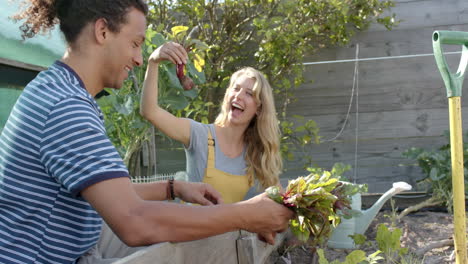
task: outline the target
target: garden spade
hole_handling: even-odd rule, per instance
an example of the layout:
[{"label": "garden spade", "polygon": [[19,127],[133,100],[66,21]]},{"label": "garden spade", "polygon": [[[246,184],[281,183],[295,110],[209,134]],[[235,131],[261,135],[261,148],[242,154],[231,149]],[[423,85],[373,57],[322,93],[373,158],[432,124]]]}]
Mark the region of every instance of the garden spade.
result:
[{"label": "garden spade", "polygon": [[[450,137],[451,151],[452,181],[453,190],[454,220],[454,239],[456,259],[456,264],[463,264],[467,263],[466,231],[465,214],[465,199],[464,176],[463,146],[462,129],[461,104],[460,102],[464,77],[468,61],[468,32],[446,31],[435,31],[433,34],[433,49],[436,62],[446,87],[449,106]],[[442,44],[462,45],[462,53],[458,69],[456,73],[451,73],[444,56],[442,48]]]}]

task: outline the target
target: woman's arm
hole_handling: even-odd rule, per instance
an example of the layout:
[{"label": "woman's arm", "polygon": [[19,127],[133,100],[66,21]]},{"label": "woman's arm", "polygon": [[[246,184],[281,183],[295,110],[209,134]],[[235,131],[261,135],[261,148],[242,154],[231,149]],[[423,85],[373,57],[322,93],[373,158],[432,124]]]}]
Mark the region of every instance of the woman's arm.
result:
[{"label": "woman's arm", "polygon": [[179,44],[172,42],[168,42],[161,46],[152,53],[149,59],[144,81],[143,86],[143,90],[141,98],[141,103],[140,114],[157,128],[169,137],[182,143],[187,146],[189,145],[190,135],[190,120],[176,117],[167,111],[161,108],[158,104],[158,69],[160,61],[168,60],[176,64],[187,63],[187,54],[184,48]]}]

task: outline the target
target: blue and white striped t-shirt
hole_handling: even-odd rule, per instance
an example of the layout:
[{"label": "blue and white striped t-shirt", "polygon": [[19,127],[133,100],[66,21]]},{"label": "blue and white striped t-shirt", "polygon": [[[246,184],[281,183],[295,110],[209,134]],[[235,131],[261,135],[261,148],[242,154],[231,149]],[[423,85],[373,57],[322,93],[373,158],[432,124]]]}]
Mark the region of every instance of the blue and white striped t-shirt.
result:
[{"label": "blue and white striped t-shirt", "polygon": [[27,85],[13,109],[0,137],[0,263],[72,263],[96,244],[101,231],[102,219],[92,207],[80,196],[80,192],[92,184],[111,178],[128,177],[128,172],[121,158],[107,137],[103,122],[103,116],[95,100],[86,90],[82,81],[74,71],[62,62],[55,62],[49,69],[41,73]]}]

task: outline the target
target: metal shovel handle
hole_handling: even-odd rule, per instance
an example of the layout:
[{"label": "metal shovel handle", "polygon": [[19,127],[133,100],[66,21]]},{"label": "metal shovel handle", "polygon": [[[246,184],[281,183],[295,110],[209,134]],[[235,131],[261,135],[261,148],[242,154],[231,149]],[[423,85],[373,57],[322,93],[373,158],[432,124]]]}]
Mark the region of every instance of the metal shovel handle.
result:
[{"label": "metal shovel handle", "polygon": [[[433,46],[434,54],[436,62],[445,84],[447,91],[447,97],[461,96],[462,88],[464,77],[468,62],[468,32],[452,31],[435,31],[433,34]],[[462,54],[457,72],[455,74],[450,72],[450,70],[444,56],[442,48],[442,44],[462,45]]]}]

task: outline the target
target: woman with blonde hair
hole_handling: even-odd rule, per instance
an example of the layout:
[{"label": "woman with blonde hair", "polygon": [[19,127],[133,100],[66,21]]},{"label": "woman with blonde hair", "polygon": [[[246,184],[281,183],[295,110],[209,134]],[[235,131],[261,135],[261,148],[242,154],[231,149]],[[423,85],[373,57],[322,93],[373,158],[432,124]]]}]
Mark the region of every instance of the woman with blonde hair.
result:
[{"label": "woman with blonde hair", "polygon": [[203,124],[190,119],[176,117],[160,107],[157,103],[158,99],[158,66],[161,61],[168,60],[176,64],[186,63],[187,53],[180,44],[169,42],[156,49],[150,56],[146,73],[140,113],[161,131],[173,139],[183,143],[185,147],[187,160],[187,173],[190,181],[195,181],[208,183],[221,193],[224,202],[231,203],[243,200],[250,188],[255,185],[259,188],[264,189],[270,186],[279,184],[279,175],[282,169],[282,163],[279,146],[279,130],[273,97],[272,89],[264,75],[254,68],[246,67],[235,72],[231,77],[230,82],[225,94],[220,113],[213,124]]}]

